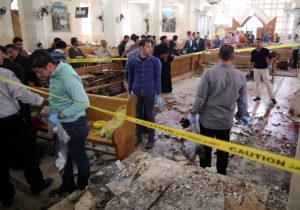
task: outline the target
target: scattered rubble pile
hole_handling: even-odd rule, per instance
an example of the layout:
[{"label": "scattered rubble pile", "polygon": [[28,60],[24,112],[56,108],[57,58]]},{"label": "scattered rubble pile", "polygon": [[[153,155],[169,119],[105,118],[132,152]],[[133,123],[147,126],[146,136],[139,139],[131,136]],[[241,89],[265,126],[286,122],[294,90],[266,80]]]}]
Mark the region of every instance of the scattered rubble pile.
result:
[{"label": "scattered rubble pile", "polygon": [[[225,176],[213,173],[203,169],[184,165],[161,157],[157,157],[141,151],[137,151],[122,162],[116,162],[99,171],[96,175],[91,178],[89,187],[85,193],[78,196],[77,203],[73,203],[76,210],[87,209],[125,210],[140,209],[159,209],[163,210],[180,209],[184,210],[203,209],[237,209],[241,210],[256,209],[254,210],[266,209],[266,205],[269,192],[267,188],[258,186]],[[56,210],[52,206],[51,210]]]}]

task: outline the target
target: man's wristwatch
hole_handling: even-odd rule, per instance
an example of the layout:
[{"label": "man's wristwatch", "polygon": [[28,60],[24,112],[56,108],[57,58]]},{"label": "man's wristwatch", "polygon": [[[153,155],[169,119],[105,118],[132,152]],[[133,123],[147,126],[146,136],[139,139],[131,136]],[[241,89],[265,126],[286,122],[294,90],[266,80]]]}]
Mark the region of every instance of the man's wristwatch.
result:
[{"label": "man's wristwatch", "polygon": [[60,111],[57,115],[58,119],[60,119],[60,120],[64,118],[64,114],[61,112]]}]

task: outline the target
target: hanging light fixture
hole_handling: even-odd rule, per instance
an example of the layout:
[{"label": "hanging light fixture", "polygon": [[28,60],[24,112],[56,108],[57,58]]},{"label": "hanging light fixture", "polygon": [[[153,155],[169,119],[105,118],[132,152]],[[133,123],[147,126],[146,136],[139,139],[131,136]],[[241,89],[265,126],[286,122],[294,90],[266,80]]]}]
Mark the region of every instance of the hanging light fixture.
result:
[{"label": "hanging light fixture", "polygon": [[205,0],[208,4],[213,5],[219,4],[222,0]]}]

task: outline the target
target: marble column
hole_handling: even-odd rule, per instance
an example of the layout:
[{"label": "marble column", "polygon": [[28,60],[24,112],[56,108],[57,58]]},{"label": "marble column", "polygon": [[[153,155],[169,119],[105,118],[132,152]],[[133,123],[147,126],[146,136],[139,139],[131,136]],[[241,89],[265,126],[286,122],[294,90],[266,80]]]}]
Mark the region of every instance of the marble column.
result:
[{"label": "marble column", "polygon": [[162,1],[160,0],[151,0],[149,3],[150,14],[149,17],[149,25],[150,31],[149,29],[149,34],[154,35],[158,38],[161,36],[162,31],[162,27],[161,23],[162,19]]},{"label": "marble column", "polygon": [[117,22],[117,17],[119,17],[122,12],[122,1],[120,0],[103,0],[103,14],[104,32],[104,36],[105,38],[108,42],[110,46],[115,46],[119,44],[122,35],[123,21],[119,22],[119,19]]}]

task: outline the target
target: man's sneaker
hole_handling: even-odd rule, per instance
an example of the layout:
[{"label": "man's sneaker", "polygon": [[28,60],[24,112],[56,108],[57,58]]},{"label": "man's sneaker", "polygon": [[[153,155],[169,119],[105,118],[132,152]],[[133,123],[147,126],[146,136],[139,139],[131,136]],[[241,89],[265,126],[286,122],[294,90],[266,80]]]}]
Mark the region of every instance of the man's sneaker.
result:
[{"label": "man's sneaker", "polygon": [[254,101],[260,101],[262,99],[259,97],[257,97],[252,100]]},{"label": "man's sneaker", "polygon": [[146,149],[150,149],[154,146],[155,142],[154,140],[148,140],[148,141],[145,146]]},{"label": "man's sneaker", "polygon": [[273,104],[277,104],[277,102],[275,98],[271,99],[271,100]]},{"label": "man's sneaker", "polygon": [[53,190],[49,192],[49,197],[53,197],[57,196],[61,197],[68,194],[72,193],[76,188],[75,185],[71,186],[65,186],[62,184],[61,186],[56,189]]},{"label": "man's sneaker", "polygon": [[33,194],[37,194],[41,192],[43,190],[47,188],[53,183],[53,179],[51,178],[46,179],[44,180],[44,184],[38,188],[32,188],[31,191]]}]

